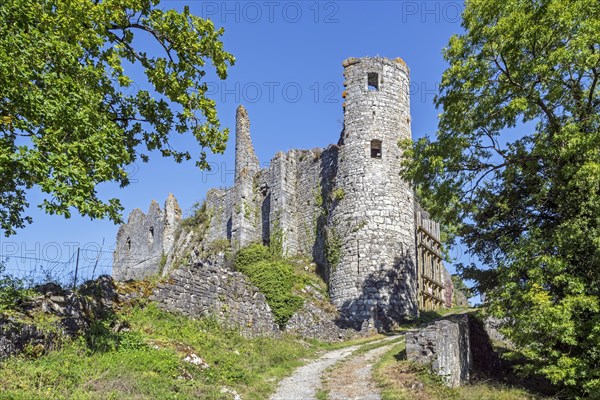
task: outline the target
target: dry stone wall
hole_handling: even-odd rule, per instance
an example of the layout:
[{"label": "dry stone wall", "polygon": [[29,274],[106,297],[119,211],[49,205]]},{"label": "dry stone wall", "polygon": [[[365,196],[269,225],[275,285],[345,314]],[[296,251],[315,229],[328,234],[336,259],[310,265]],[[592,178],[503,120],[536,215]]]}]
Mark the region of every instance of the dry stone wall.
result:
[{"label": "dry stone wall", "polygon": [[150,299],[156,301],[161,308],[173,312],[177,312],[192,317],[204,317],[211,316],[216,318],[228,327],[238,329],[249,336],[265,335],[270,336],[278,335],[279,331],[275,323],[270,309],[266,302],[264,295],[255,287],[247,282],[242,274],[216,266],[197,264],[188,269],[184,268],[174,270],[167,281],[158,285]]},{"label": "dry stone wall", "polygon": [[437,321],[421,329],[406,334],[406,349],[407,359],[423,364],[431,365],[432,370],[441,377],[450,388],[460,386],[468,381],[473,363],[470,343],[469,322],[469,316],[464,314],[450,317]]}]

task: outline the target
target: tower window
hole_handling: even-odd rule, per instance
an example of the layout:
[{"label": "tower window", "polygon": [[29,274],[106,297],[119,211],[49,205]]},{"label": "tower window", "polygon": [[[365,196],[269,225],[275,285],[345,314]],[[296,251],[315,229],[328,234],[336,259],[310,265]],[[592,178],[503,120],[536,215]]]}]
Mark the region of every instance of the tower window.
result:
[{"label": "tower window", "polygon": [[128,250],[132,249],[131,248],[131,239],[129,236],[126,240],[127,251]]},{"label": "tower window", "polygon": [[381,159],[382,157],[382,144],[381,140],[371,140],[371,158],[376,158]]},{"label": "tower window", "polygon": [[379,82],[378,73],[371,73],[371,72],[367,74],[367,81],[368,89],[371,91],[375,91],[379,90]]}]

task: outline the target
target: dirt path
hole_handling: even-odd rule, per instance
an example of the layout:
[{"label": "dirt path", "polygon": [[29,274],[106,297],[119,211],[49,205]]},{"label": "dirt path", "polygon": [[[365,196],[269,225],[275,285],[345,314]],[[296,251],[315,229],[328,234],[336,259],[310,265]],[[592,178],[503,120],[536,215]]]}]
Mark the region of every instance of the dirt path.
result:
[{"label": "dirt path", "polygon": [[323,388],[328,394],[328,400],[380,400],[381,398],[375,384],[372,379],[372,375],[373,365],[388,351],[398,343],[394,342],[368,351],[343,361],[333,369],[325,373],[323,379],[324,383]]},{"label": "dirt path", "polygon": [[[330,392],[330,399],[369,399],[376,399],[380,398],[371,380],[371,374],[373,363],[387,351],[394,343],[367,352],[353,357],[348,361],[326,373],[327,377],[326,389]],[[398,339],[399,336],[392,336],[366,344],[353,346],[328,352],[316,360],[297,369],[293,375],[281,381],[277,391],[270,399],[275,400],[315,400],[317,391],[321,388],[322,375],[328,367],[348,358],[355,351],[364,346]],[[350,391],[344,390],[343,385],[354,388]],[[352,376],[344,376],[352,372]]]}]

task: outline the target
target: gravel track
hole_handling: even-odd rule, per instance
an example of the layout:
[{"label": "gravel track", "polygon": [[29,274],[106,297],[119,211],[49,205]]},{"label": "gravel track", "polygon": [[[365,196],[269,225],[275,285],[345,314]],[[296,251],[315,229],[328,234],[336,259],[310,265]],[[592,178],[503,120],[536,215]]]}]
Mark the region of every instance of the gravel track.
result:
[{"label": "gravel track", "polygon": [[[348,361],[326,373],[327,379],[326,389],[330,392],[330,400],[358,399],[373,400],[381,399],[371,379],[372,366],[387,350],[397,343],[394,343],[370,350],[363,354],[353,357]],[[299,368],[290,376],[281,381],[275,394],[271,396],[269,400],[316,400],[316,393],[322,386],[322,378],[326,369],[341,361],[350,357],[352,353],[362,347],[396,339],[400,336],[392,336],[364,344],[352,346],[327,352],[317,359]],[[345,376],[351,373],[349,377]]]}]

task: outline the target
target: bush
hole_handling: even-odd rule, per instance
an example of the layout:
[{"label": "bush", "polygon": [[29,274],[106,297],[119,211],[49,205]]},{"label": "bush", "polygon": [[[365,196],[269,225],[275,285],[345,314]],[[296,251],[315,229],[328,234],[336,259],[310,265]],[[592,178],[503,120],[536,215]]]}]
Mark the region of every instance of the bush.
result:
[{"label": "bush", "polygon": [[207,205],[205,201],[201,203],[197,202],[192,207],[191,216],[188,217],[181,220],[180,225],[182,228],[190,230],[199,230],[204,231],[210,221],[210,217],[207,209]]},{"label": "bush", "polygon": [[235,257],[235,268],[242,273],[244,269],[253,264],[263,261],[271,261],[271,255],[269,250],[270,249],[260,244],[256,243],[243,248],[239,250]]},{"label": "bush", "polygon": [[280,256],[273,253],[270,248],[259,244],[252,244],[238,251],[235,260],[235,268],[240,272],[247,276],[251,283],[257,287],[264,295],[273,313],[276,322],[280,328],[283,328],[292,315],[302,306],[303,302],[302,298],[293,293],[296,282],[301,278],[296,275],[292,265],[287,261],[280,258]]},{"label": "bush", "polygon": [[286,261],[281,260],[279,261],[261,261],[250,264],[237,269],[248,277],[251,283],[257,287],[264,295],[273,313],[276,322],[280,328],[283,328],[287,322],[292,316],[303,304],[303,299],[299,296],[294,294],[293,291],[297,277],[294,273],[292,266]]},{"label": "bush", "polygon": [[0,263],[0,312],[13,308],[20,302],[31,298],[33,294],[31,290],[26,289],[23,280],[4,273],[5,272],[5,268],[4,264]]}]

